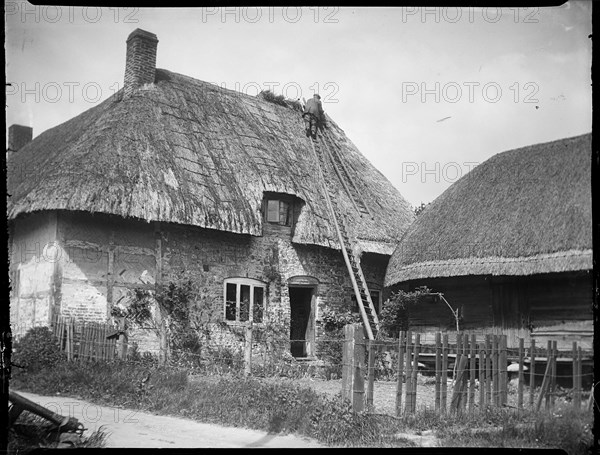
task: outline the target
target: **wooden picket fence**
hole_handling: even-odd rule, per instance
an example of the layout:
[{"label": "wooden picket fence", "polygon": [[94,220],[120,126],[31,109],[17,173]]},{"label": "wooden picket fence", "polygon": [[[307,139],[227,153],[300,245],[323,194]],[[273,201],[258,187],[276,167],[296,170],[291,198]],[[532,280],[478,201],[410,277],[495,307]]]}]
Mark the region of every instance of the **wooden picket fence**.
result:
[{"label": "wooden picket fence", "polygon": [[125,359],[127,344],[122,342],[123,338],[121,333],[121,341],[119,342],[119,332],[111,325],[78,320],[72,318],[59,316],[54,318],[51,325],[54,334],[59,341],[60,347],[66,354],[68,360],[112,360],[117,357]]},{"label": "wooden picket fence", "polygon": [[[345,339],[343,355],[342,395],[352,402],[355,412],[373,408],[376,359],[381,358],[381,353],[397,352],[397,370],[396,415],[411,414],[417,410],[417,372],[430,364],[429,373],[435,375],[435,398],[433,406],[437,413],[471,413],[489,406],[539,410],[543,402],[546,409],[553,408],[557,394],[557,378],[565,376],[557,374],[557,362],[572,364],[572,404],[579,409],[582,401],[582,385],[584,352],[577,342],[573,342],[572,351],[559,353],[556,341],[549,341],[545,350],[535,346],[535,339],[526,351],[523,337],[519,341],[518,349],[508,349],[506,335],[486,335],[477,339],[475,334],[456,333],[455,343],[451,344],[448,334],[434,333],[435,344],[422,345],[420,333],[401,332],[398,341],[365,341],[361,323],[345,326]],[[509,405],[509,372],[517,378],[516,400],[512,399]],[[546,365],[541,386],[536,389],[536,377],[543,376],[535,370]],[[591,392],[587,405],[591,407],[593,398]],[[525,385],[527,381],[529,396],[525,397]],[[586,352],[587,360],[593,357]]]}]

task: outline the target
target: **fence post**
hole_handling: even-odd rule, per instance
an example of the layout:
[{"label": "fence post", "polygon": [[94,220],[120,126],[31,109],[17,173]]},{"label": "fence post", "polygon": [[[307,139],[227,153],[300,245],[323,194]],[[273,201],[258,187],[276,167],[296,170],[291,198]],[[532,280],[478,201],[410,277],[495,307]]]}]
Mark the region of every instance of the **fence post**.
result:
[{"label": "fence post", "polygon": [[476,348],[476,337],[474,333],[471,335],[470,350],[470,362],[469,395],[469,412],[472,413],[474,408],[475,394],[475,386],[476,364],[476,354],[475,356]]},{"label": "fence post", "polygon": [[412,394],[412,349],[413,349],[412,342],[412,333],[410,330],[407,332],[406,347],[406,381],[405,404],[405,414],[412,412],[411,409],[412,402],[411,398]]},{"label": "fence post", "polygon": [[535,388],[535,349],[536,349],[535,344],[535,339],[531,337],[531,342],[530,365],[530,395],[529,400],[530,404],[530,408],[533,409],[534,404]]},{"label": "fence post", "polygon": [[420,349],[420,334],[416,333],[414,350],[413,369],[412,374],[413,372],[413,378],[411,386],[411,409],[413,413],[416,411],[417,384],[418,370],[418,364]]},{"label": "fence post", "polygon": [[251,376],[252,362],[252,323],[253,322],[249,321],[246,326],[245,333],[245,343],[244,366],[244,373],[246,377]]},{"label": "fence post", "polygon": [[578,407],[577,409],[579,410],[581,405],[582,381],[583,372],[582,369],[582,358],[583,358],[581,345],[578,347],[577,366],[578,366],[577,373],[577,391],[576,395],[577,399]]},{"label": "fence post", "polygon": [[492,357],[491,353],[492,345],[491,337],[488,333],[486,336],[486,360],[485,358],[486,366],[485,378],[486,398],[486,403],[488,406],[493,404],[492,391],[492,378],[493,374],[492,367]]},{"label": "fence post", "polygon": [[353,355],[354,327],[349,324],[344,326],[344,341],[342,353],[343,353],[342,368],[342,398],[351,402],[352,400],[352,378],[351,367]]},{"label": "fence post", "polygon": [[479,406],[481,412],[485,407],[485,367],[484,369],[485,361],[484,354],[483,343],[479,343],[477,346],[478,351],[479,373]]},{"label": "fence post", "polygon": [[441,333],[436,331],[435,338],[436,349],[435,370],[435,409],[436,413],[440,411],[441,393]]},{"label": "fence post", "polygon": [[[546,394],[546,390],[548,387],[551,370],[550,351],[551,342],[548,340],[548,349],[546,359],[547,357],[546,367],[542,383],[540,390],[536,407],[536,411],[539,411],[542,402]],[[547,396],[546,398],[546,405],[548,406]]]},{"label": "fence post", "polygon": [[365,367],[364,363],[365,355],[365,345],[362,324],[354,324],[354,345],[353,368],[353,395],[352,404],[354,412],[360,412],[364,410],[364,401],[365,397],[364,384],[364,371]]},{"label": "fence post", "polygon": [[501,335],[501,355],[500,362],[501,384],[501,406],[506,405],[508,400],[508,376],[507,365],[508,361],[507,344],[507,335]]},{"label": "fence post", "polygon": [[577,393],[577,374],[578,370],[577,359],[577,342],[573,340],[572,345],[572,393],[573,397],[572,402],[575,408],[579,410],[580,404],[576,401],[578,400]]},{"label": "fence post", "polygon": [[520,411],[523,407],[523,391],[524,383],[523,385],[524,379],[524,338],[519,338],[519,359],[518,382],[518,395],[517,406]]},{"label": "fence post", "polygon": [[457,369],[457,377],[455,381],[450,407],[451,411],[459,412],[462,407],[460,403],[462,394],[462,389],[464,385],[463,377],[465,373],[468,360],[466,356],[461,356],[460,362]]},{"label": "fence post", "polygon": [[374,378],[376,350],[376,347],[373,340],[368,340],[368,370],[367,375],[368,379],[366,400],[367,402],[367,409],[371,409],[373,407],[374,389]]},{"label": "fence post", "polygon": [[400,417],[401,413],[402,395],[402,391],[404,363],[405,362],[404,355],[404,331],[401,331],[399,336],[398,351],[398,369],[397,380],[396,403],[396,416]]},{"label": "fence post", "polygon": [[556,377],[558,372],[556,362],[558,357],[558,353],[557,342],[555,339],[552,343],[552,380],[550,383],[550,406],[554,408],[554,403],[556,400]]},{"label": "fence post", "polygon": [[497,335],[494,334],[492,341],[492,388],[493,402],[494,406],[499,406],[498,387],[498,354],[497,356],[498,340]]},{"label": "fence post", "polygon": [[447,408],[447,391],[448,369],[448,334],[443,334],[442,357],[442,367],[441,400],[441,410],[444,415]]}]

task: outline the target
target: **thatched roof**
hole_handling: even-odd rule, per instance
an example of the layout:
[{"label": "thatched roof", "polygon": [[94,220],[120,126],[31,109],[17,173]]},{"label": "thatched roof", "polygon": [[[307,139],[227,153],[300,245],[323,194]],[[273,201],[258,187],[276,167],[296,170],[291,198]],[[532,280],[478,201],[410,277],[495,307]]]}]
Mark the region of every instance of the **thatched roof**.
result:
[{"label": "thatched roof", "polygon": [[[315,162],[299,111],[164,70],[156,69],[156,83],[143,86],[123,101],[121,92],[74,118],[43,133],[12,156],[9,163],[8,202],[9,220],[25,213],[44,210],[70,210],[105,213],[151,221],[171,222],[244,234],[261,235],[262,223],[260,212],[263,191],[286,193],[298,196],[306,203],[295,230],[293,242],[339,248],[324,200]],[[347,167],[356,178],[365,200],[370,201],[374,219],[360,218],[345,193],[340,196],[344,210],[349,214],[364,251],[391,254],[398,240],[414,219],[410,206],[386,178],[363,156],[335,123],[330,120],[330,132],[342,149]]]},{"label": "thatched roof", "polygon": [[571,138],[535,145],[497,154],[475,168],[456,182],[423,211],[410,227],[390,260],[385,281],[386,286],[414,279],[468,275],[523,275],[592,269],[591,168],[591,134]]}]

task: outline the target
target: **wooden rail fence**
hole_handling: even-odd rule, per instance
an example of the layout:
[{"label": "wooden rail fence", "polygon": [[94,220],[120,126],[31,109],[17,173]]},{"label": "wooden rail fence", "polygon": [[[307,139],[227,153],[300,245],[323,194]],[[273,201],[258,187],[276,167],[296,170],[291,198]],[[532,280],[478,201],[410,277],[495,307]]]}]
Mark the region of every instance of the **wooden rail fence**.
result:
[{"label": "wooden rail fence", "polygon": [[[352,403],[355,411],[373,409],[377,360],[382,358],[382,353],[397,353],[395,372],[397,377],[396,404],[396,416],[414,413],[417,409],[418,383],[418,371],[435,377],[435,394],[433,402],[425,400],[436,412],[457,414],[477,412],[489,406],[539,410],[543,402],[545,409],[552,409],[558,396],[557,379],[571,381],[572,389],[569,395],[574,406],[579,409],[582,402],[582,377],[591,373],[583,373],[584,356],[588,363],[593,357],[592,353],[584,353],[578,342],[573,342],[571,351],[558,352],[556,341],[549,340],[545,350],[536,346],[533,339],[526,350],[524,338],[518,339],[518,349],[508,349],[506,335],[489,334],[477,339],[476,334],[458,333],[454,344],[450,343],[448,335],[438,332],[427,337],[434,340],[434,344],[422,345],[422,334],[409,331],[400,333],[398,341],[365,340],[361,324],[353,324],[345,327],[345,345],[343,354],[342,395]],[[511,397],[509,404],[509,381],[512,375],[512,380]],[[564,367],[572,363],[572,374]],[[559,373],[558,363],[562,364],[562,373]],[[525,387],[530,390],[526,400]],[[537,369],[546,367],[543,374]]]}]

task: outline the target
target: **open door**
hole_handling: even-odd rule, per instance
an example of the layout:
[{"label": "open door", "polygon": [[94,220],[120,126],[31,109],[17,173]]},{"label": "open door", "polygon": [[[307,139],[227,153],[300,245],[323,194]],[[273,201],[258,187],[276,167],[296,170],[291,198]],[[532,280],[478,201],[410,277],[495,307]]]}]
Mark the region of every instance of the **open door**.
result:
[{"label": "open door", "polygon": [[290,331],[291,349],[291,354],[295,357],[314,357],[315,323],[316,287],[311,286],[296,286],[290,285],[289,288],[291,323]]}]

